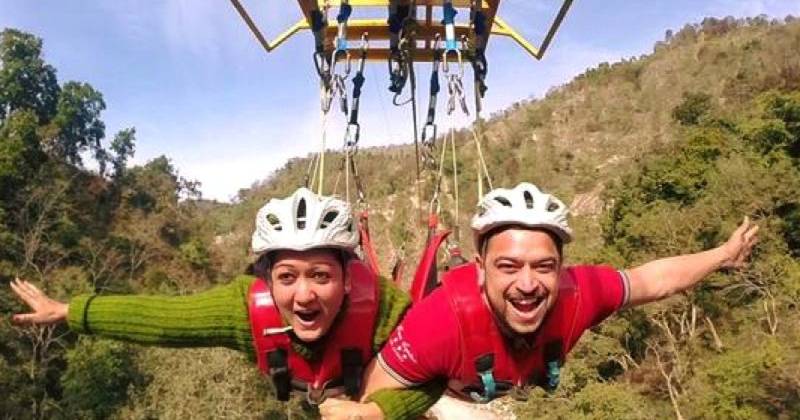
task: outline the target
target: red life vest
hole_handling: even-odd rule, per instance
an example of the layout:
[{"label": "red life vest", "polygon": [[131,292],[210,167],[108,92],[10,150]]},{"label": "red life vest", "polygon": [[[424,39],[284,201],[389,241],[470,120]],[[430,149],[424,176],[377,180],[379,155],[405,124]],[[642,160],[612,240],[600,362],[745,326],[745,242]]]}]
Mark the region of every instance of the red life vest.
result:
[{"label": "red life vest", "polygon": [[580,299],[580,295],[574,275],[579,266],[562,271],[557,300],[537,331],[532,346],[521,352],[514,352],[508,338],[503,335],[479,285],[479,275],[477,265],[473,263],[457,267],[445,273],[442,282],[458,321],[462,362],[459,374],[448,383],[451,389],[462,396],[481,402],[486,402],[513,389],[529,385],[539,385],[548,390],[554,390],[558,385],[560,370],[567,354],[572,348],[582,333],[575,328]]},{"label": "red life vest", "polygon": [[292,389],[306,392],[309,402],[320,403],[326,398],[344,393],[352,398],[358,394],[365,365],[373,355],[373,337],[378,307],[378,295],[377,276],[365,263],[353,259],[348,265],[347,270],[352,286],[348,296],[348,304],[346,311],[324,338],[326,342],[322,356],[315,360],[307,360],[293,350],[289,331],[284,324],[266,281],[258,279],[251,284],[248,297],[249,318],[259,369],[273,379],[279,399],[286,401]]}]

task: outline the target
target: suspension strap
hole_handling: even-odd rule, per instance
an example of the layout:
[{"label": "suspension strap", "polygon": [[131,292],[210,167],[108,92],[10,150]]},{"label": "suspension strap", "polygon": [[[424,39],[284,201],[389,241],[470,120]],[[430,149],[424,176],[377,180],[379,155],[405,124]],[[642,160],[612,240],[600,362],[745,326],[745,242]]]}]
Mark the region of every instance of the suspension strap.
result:
[{"label": "suspension strap", "polygon": [[471,22],[475,37],[474,54],[472,60],[476,101],[476,113],[479,113],[481,109],[481,100],[484,96],[488,88],[485,83],[485,79],[488,72],[488,63],[485,56],[485,52],[488,39],[488,27],[487,16],[479,6],[477,0],[473,0],[471,6]]},{"label": "suspension strap", "polygon": [[388,20],[390,35],[390,52],[388,63],[390,78],[390,85],[389,90],[395,94],[393,100],[394,105],[401,106],[413,100],[413,91],[411,98],[404,100],[399,99],[409,78],[413,78],[413,52],[415,48],[414,41],[416,37],[417,26],[416,17],[416,2],[412,0],[406,5],[399,5],[394,2],[390,6],[390,15]]},{"label": "suspension strap", "polygon": [[422,142],[422,157],[423,167],[427,169],[436,169],[435,144],[434,144],[437,134],[437,126],[435,122],[438,92],[440,92],[439,75],[439,71],[442,54],[439,49],[440,35],[435,35],[433,58],[429,89],[429,100],[426,121],[422,131],[421,144]]},{"label": "suspension strap", "polygon": [[337,29],[336,48],[337,52],[348,50],[347,31],[347,23],[352,13],[352,6],[350,5],[348,0],[342,0],[340,5],[339,12],[337,16]]},{"label": "suspension strap", "polygon": [[360,105],[360,98],[365,80],[364,71],[369,46],[368,41],[368,37],[365,32],[362,36],[362,43],[358,69],[357,73],[353,78],[353,101],[348,124],[345,132],[344,143],[344,159],[343,163],[345,174],[345,179],[346,199],[350,203],[350,175],[352,174],[355,185],[357,189],[357,201],[363,205],[366,201],[366,197],[361,179],[359,175],[355,159],[357,153],[360,136],[360,126],[358,121]]},{"label": "suspension strap", "polygon": [[331,67],[330,57],[325,54],[325,44],[324,46],[325,37],[324,30],[328,24],[326,15],[327,11],[326,7],[325,13],[316,7],[310,14],[311,22],[311,27],[315,41],[315,50],[313,57],[315,68],[320,79],[320,92],[321,108],[323,112],[328,113],[333,96],[332,90]]},{"label": "suspension strap", "polygon": [[[348,49],[347,32],[347,23],[352,12],[352,7],[347,0],[341,2],[337,20],[337,35],[334,49],[331,55],[331,67],[332,91],[331,98],[338,96],[340,100],[340,109],[345,115],[349,114],[346,81],[351,71],[351,60],[350,53]],[[344,69],[337,73],[337,64],[341,60],[345,61]]]},{"label": "suspension strap", "polygon": [[451,0],[446,0],[443,5],[443,18],[442,23],[445,27],[445,50],[448,52],[458,50],[457,41],[455,35],[455,17],[457,12],[453,5]]}]

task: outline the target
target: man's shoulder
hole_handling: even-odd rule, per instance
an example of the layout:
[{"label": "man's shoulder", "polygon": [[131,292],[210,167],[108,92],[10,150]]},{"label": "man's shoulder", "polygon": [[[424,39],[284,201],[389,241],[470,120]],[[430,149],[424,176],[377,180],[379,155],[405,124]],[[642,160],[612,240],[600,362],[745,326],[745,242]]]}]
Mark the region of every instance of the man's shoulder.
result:
[{"label": "man's shoulder", "polygon": [[572,277],[576,282],[595,281],[606,281],[610,279],[619,279],[620,274],[618,270],[609,265],[600,265],[582,264],[567,266],[564,270],[564,272]]}]

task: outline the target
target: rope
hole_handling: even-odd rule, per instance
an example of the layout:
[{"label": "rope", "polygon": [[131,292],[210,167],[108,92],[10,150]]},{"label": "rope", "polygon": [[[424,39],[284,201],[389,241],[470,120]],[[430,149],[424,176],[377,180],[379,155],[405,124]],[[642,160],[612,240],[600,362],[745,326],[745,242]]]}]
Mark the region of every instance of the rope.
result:
[{"label": "rope", "polygon": [[456,242],[460,242],[459,226],[460,206],[458,182],[458,166],[456,157],[455,134],[455,128],[451,126],[450,131],[450,141],[452,156],[453,180],[453,186],[455,205],[455,211],[453,227]]},{"label": "rope", "polygon": [[319,153],[319,163],[317,167],[319,177],[318,182],[318,195],[323,195],[324,175],[325,157],[327,125],[327,112],[321,110],[322,130],[322,136],[321,149]]},{"label": "rope", "polygon": [[[472,128],[471,126],[471,131],[476,148],[478,159],[478,179],[481,183],[484,176],[490,189],[493,189],[492,180],[488,170],[488,166],[486,163],[485,157],[482,151],[481,141],[477,132],[479,129],[482,135],[483,130],[481,130],[482,126],[482,121],[479,116],[476,115],[476,121]],[[479,198],[482,198],[481,185],[479,185]]]}]

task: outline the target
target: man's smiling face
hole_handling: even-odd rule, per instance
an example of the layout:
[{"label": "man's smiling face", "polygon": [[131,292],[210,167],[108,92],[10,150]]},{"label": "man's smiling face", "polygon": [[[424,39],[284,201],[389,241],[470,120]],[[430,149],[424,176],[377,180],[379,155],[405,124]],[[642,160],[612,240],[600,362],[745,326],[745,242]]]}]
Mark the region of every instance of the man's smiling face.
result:
[{"label": "man's smiling face", "polygon": [[514,332],[520,334],[530,334],[538,329],[548,311],[554,306],[558,293],[559,279],[561,264],[560,248],[552,235],[542,230],[511,227],[490,236],[478,261],[483,273],[485,294],[490,305],[497,316]]}]

